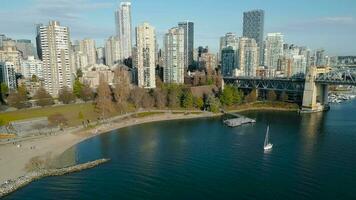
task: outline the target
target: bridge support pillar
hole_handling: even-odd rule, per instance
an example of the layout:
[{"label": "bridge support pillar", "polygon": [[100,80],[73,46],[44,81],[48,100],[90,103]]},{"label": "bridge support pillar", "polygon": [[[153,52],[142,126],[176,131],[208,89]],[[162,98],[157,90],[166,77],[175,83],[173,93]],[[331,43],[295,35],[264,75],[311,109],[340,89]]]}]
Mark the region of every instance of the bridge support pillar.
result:
[{"label": "bridge support pillar", "polygon": [[304,91],[302,108],[302,112],[305,113],[320,112],[328,109],[328,89],[327,85],[316,85],[315,81],[317,74],[317,68],[313,67],[311,67],[306,77]]}]

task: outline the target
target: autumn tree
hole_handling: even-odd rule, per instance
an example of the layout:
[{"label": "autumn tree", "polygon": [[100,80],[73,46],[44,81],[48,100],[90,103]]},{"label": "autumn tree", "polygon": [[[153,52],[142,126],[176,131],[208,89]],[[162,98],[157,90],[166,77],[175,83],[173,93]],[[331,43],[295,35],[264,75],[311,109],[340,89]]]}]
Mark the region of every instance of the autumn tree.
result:
[{"label": "autumn tree", "polygon": [[147,109],[149,108],[153,108],[155,103],[155,101],[153,97],[152,97],[150,93],[146,92],[145,92],[142,98],[141,104],[143,108]]},{"label": "autumn tree", "polygon": [[81,99],[86,102],[89,101],[93,100],[94,98],[94,94],[92,88],[90,88],[89,84],[83,84],[83,86],[80,93],[80,99]]},{"label": "autumn tree", "polygon": [[23,84],[18,87],[17,91],[15,91],[11,92],[7,98],[7,104],[8,102],[9,106],[14,107],[18,109],[20,109],[24,108],[29,107],[28,99],[27,94],[27,90],[24,84]]},{"label": "autumn tree", "polygon": [[130,96],[130,86],[131,88],[129,73],[128,75],[128,71],[121,67],[119,67],[115,70],[114,75],[114,88],[113,90],[115,99],[117,106],[120,111],[125,111],[127,108],[127,102]]},{"label": "autumn tree", "polygon": [[245,98],[246,102],[249,103],[256,102],[257,100],[257,93],[256,89],[253,89]]},{"label": "autumn tree", "polygon": [[267,94],[267,100],[270,101],[276,101],[277,100],[277,96],[275,92],[276,91],[268,91]]},{"label": "autumn tree", "polygon": [[115,111],[115,108],[112,99],[112,93],[110,88],[108,84],[104,79],[103,77],[100,77],[99,85],[97,89],[97,96],[95,102],[97,112],[104,118],[106,118]]},{"label": "autumn tree", "polygon": [[71,90],[67,87],[63,87],[60,91],[59,89],[58,100],[64,104],[69,104],[75,102],[75,96]]},{"label": "autumn tree", "polygon": [[54,103],[53,97],[42,87],[38,89],[35,94],[33,98],[34,99],[36,100],[38,106],[44,107],[46,106],[53,105]]},{"label": "autumn tree", "polygon": [[146,92],[145,89],[139,88],[140,87],[136,87],[131,90],[129,98],[130,102],[134,105],[136,109],[140,108],[142,105],[142,100]]},{"label": "autumn tree", "polygon": [[153,92],[153,96],[155,103],[155,107],[161,109],[166,107],[167,103],[167,94],[166,90],[158,88],[156,88]]}]

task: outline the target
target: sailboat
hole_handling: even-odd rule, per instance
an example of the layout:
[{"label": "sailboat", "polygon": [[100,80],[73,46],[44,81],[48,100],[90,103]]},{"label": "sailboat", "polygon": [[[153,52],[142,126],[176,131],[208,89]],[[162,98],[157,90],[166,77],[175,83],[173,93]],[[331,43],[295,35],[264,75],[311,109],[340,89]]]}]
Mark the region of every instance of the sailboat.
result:
[{"label": "sailboat", "polygon": [[268,125],[265,139],[264,146],[264,150],[267,151],[272,149],[273,147],[273,143],[272,145],[269,141],[269,127]]}]

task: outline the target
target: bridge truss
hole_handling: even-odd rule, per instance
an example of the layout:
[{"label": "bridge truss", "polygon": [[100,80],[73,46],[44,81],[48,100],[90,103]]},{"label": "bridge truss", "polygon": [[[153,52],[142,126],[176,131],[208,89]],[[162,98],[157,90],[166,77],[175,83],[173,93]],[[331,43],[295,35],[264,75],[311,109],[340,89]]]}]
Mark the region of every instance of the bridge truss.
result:
[{"label": "bridge truss", "polygon": [[351,85],[356,86],[356,69],[354,68],[340,68],[342,69],[338,69],[330,71],[329,73],[321,74],[316,77],[315,82],[320,84],[337,85]]},{"label": "bridge truss", "polygon": [[265,78],[240,77],[239,77],[225,77],[224,80],[225,84],[231,84],[241,89],[254,89],[267,90],[282,91],[294,93],[303,93],[304,90],[305,80],[301,78],[296,79],[286,78],[275,78],[271,79]]}]

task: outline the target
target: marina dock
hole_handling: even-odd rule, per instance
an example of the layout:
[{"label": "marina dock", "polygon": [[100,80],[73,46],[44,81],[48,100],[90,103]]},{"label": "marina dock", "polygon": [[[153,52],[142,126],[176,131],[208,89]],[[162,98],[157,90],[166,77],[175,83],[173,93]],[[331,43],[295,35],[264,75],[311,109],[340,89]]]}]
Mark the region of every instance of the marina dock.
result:
[{"label": "marina dock", "polygon": [[256,123],[256,120],[248,118],[244,116],[234,113],[224,113],[227,114],[234,116],[236,118],[230,119],[228,119],[223,121],[225,125],[229,126],[230,127],[236,127],[246,124],[251,124]]}]

